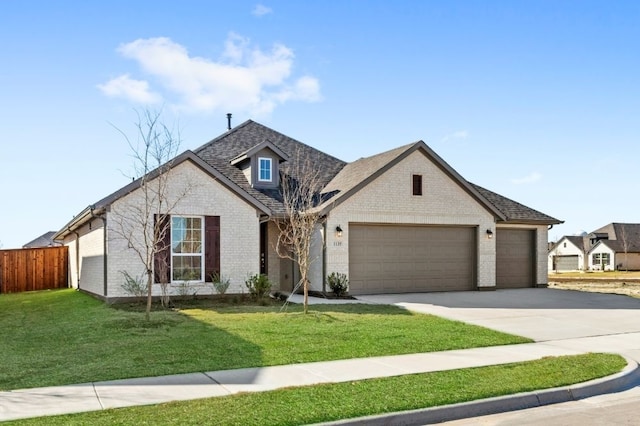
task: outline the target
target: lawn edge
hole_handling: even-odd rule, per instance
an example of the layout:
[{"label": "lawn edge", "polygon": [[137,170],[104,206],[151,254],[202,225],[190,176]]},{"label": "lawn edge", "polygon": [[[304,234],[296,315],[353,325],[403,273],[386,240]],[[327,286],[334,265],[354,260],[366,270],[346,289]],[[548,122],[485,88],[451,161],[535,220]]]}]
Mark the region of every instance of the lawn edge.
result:
[{"label": "lawn edge", "polygon": [[385,426],[391,424],[414,425],[424,425],[501,413],[579,400],[599,395],[617,392],[629,389],[637,385],[640,381],[640,368],[637,362],[619,353],[628,363],[620,372],[600,378],[577,384],[478,400],[441,406],[354,418],[314,424],[318,426]]}]

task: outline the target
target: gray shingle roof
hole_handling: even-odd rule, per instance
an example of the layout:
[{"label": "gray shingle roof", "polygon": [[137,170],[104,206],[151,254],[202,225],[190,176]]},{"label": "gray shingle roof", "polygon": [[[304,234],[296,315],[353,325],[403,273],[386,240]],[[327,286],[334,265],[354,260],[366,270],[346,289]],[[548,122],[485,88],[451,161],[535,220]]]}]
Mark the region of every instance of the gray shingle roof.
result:
[{"label": "gray shingle roof", "polygon": [[[421,141],[406,145],[369,157],[360,159],[349,164],[343,161],[256,122],[248,120],[198,148],[193,151],[186,151],[173,160],[176,165],[182,161],[192,161],[222,183],[237,193],[264,213],[279,215],[285,212],[281,193],[279,189],[254,188],[240,169],[231,164],[232,160],[261,146],[275,146],[282,157],[288,157],[288,161],[293,161],[297,158],[309,159],[317,166],[320,172],[319,176],[323,188],[320,207],[325,207],[359,189],[375,177],[388,169],[414,150],[420,150],[495,216],[498,221],[506,220],[510,222],[521,223],[554,224],[563,222],[495,193],[468,182],[463,178],[433,151]],[[85,209],[56,234],[56,238],[60,238],[73,227],[79,226],[91,217],[95,209],[104,209],[115,200],[139,187],[139,180],[133,182]],[[298,180],[294,174],[293,179]]]},{"label": "gray shingle roof", "polygon": [[375,155],[347,163],[251,120],[249,120],[193,151],[205,161],[235,182],[248,193],[270,208],[275,214],[283,213],[282,196],[279,190],[253,188],[239,169],[230,165],[230,161],[243,153],[264,142],[268,141],[293,158],[310,158],[321,169],[323,186],[321,207],[326,207],[357,190],[376,174],[382,172],[404,154],[414,149],[421,149],[468,191],[474,197],[496,215],[499,221],[505,217],[509,222],[556,224],[561,221],[476,185],[471,184],[465,180],[421,141],[406,145]]},{"label": "gray shingle roof", "polygon": [[543,213],[515,201],[496,193],[474,184],[471,184],[476,190],[506,216],[506,222],[527,223],[558,224],[563,222]]},{"label": "gray shingle roof", "polygon": [[53,241],[53,237],[56,233],[56,231],[49,231],[33,240],[27,243],[22,246],[24,248],[50,247],[57,246],[61,245],[61,244]]},{"label": "gray shingle roof", "polygon": [[617,252],[625,252],[625,243],[627,247],[626,251],[635,253],[640,252],[640,224],[636,223],[617,223],[610,223],[588,234],[597,236],[601,238],[608,238],[600,240],[601,242]]},{"label": "gray shingle roof", "polygon": [[239,169],[231,165],[230,161],[243,153],[264,142],[268,141],[292,158],[309,158],[319,168],[322,185],[326,185],[347,163],[256,122],[249,120],[194,150],[195,154],[227,176],[248,193],[270,208],[276,214],[282,214],[284,210],[280,191],[272,189],[259,189],[253,188]]},{"label": "gray shingle roof", "polygon": [[579,249],[584,251],[587,246],[588,248],[588,243],[585,241],[589,239],[583,236],[568,236],[564,237],[566,238],[579,248]]},{"label": "gray shingle roof", "polygon": [[625,251],[625,243],[621,240],[601,240],[600,243],[610,248],[617,253],[640,253],[640,242],[636,241],[628,241]]}]

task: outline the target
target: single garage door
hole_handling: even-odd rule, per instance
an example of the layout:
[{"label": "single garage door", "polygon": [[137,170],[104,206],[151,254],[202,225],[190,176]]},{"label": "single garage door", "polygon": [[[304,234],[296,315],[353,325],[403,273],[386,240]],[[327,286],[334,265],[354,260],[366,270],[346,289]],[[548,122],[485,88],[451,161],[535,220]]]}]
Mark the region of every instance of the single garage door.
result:
[{"label": "single garage door", "polygon": [[509,229],[497,229],[496,236],[496,288],[520,288],[533,287],[535,276],[534,259],[535,261],[535,231],[531,230]]},{"label": "single garage door", "polygon": [[579,260],[579,255],[560,255],[558,256],[554,256],[554,270],[559,271],[573,271],[578,270]]},{"label": "single garage door", "polygon": [[473,290],[476,286],[476,228],[472,227],[403,226],[391,225],[363,225],[349,224],[349,290],[351,294],[368,294]]}]

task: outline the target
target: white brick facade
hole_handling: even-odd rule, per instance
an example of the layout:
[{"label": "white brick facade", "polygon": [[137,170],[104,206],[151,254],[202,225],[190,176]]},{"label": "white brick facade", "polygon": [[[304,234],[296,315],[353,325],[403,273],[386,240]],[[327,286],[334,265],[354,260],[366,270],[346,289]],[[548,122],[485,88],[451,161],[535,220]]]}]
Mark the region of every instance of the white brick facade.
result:
[{"label": "white brick facade", "polygon": [[69,270],[71,286],[97,295],[104,296],[104,227],[102,219],[98,218],[94,218],[76,231],[79,237],[77,239],[75,234],[70,234],[65,238],[64,243],[69,249]]},{"label": "white brick facade", "polygon": [[[238,293],[247,292],[244,283],[248,275],[259,273],[259,215],[256,209],[192,163],[187,161],[176,166],[170,173],[168,200],[176,206],[170,212],[175,215],[196,216],[220,216],[220,262],[221,274],[232,281],[228,293]],[[76,271],[76,237],[73,232],[65,238],[65,243],[69,248],[71,282],[73,286],[94,294],[108,298],[131,297],[122,288],[124,281],[122,271],[126,271],[133,276],[141,276],[144,272],[145,268],[136,251],[128,247],[128,241],[117,233],[118,215],[126,211],[127,207],[142,205],[142,191],[137,190],[113,202],[106,215],[107,225],[107,294],[104,293],[104,231],[102,219],[96,218],[78,229],[79,239],[79,280]],[[190,294],[216,294],[210,283],[191,282],[190,287]],[[180,294],[177,285],[171,285],[170,290],[173,295]],[[154,285],[153,295],[161,295],[161,290],[159,285]],[[185,188],[189,188],[187,195],[175,203]],[[154,223],[152,215],[148,224]]]}]

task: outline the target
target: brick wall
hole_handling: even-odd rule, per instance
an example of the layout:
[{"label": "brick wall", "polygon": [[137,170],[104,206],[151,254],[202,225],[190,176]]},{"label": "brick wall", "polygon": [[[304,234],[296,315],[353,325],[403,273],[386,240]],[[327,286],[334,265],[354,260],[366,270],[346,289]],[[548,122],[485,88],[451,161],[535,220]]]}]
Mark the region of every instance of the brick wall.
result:
[{"label": "brick wall", "polygon": [[[185,162],[172,169],[169,185],[169,198],[172,204],[179,198],[177,194],[183,193],[185,188],[189,188],[187,196],[179,200],[172,210],[172,214],[195,216],[220,216],[220,230],[221,274],[230,279],[231,283],[228,293],[239,293],[245,291],[244,282],[248,275],[259,273],[259,215],[255,208],[190,162]],[[142,192],[138,190],[114,202],[107,217],[109,257],[108,276],[108,297],[124,297],[128,296],[121,287],[124,281],[121,271],[125,270],[134,275],[143,274],[144,266],[133,249],[127,248],[127,241],[116,233],[117,215],[126,210],[127,206],[140,205]],[[190,286],[200,294],[212,294],[215,290],[208,284],[192,282]],[[154,285],[153,293],[160,296],[161,290],[159,285]],[[173,286],[171,292],[177,294],[177,287]]]},{"label": "brick wall", "polygon": [[[495,239],[486,238],[485,229],[491,229],[495,232],[494,216],[475,200],[447,175],[420,152],[414,152],[330,212],[327,224],[327,246],[326,273],[336,272],[349,273],[349,223],[408,224],[476,226],[478,231],[478,286],[483,287],[495,286]],[[423,196],[412,196],[412,174],[419,174],[423,176]],[[334,230],[339,224],[343,231],[342,237],[338,239]],[[316,274],[313,281],[315,286],[321,286],[322,277]]]}]

